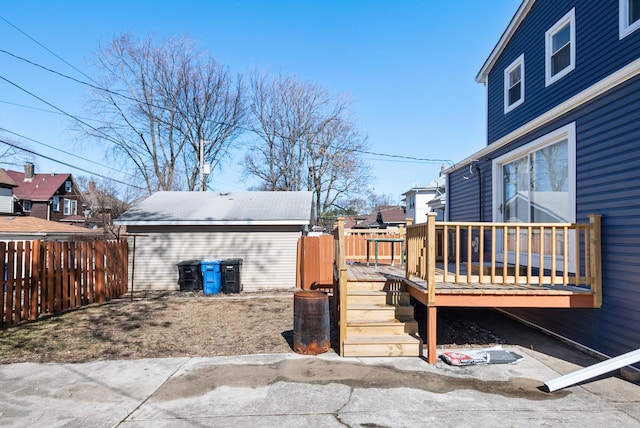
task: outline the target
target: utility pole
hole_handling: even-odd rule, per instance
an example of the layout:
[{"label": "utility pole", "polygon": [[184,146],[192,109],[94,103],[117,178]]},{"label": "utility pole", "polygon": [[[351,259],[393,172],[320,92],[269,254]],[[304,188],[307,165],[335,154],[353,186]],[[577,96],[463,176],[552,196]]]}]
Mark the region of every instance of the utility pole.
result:
[{"label": "utility pole", "polygon": [[199,162],[200,184],[200,190],[204,192],[204,173],[203,169],[204,159],[204,140],[200,139],[199,154]]},{"label": "utility pole", "polygon": [[[206,191],[205,182],[205,175],[204,152],[204,145],[207,141],[200,139],[199,144],[199,164],[200,186],[200,191]],[[207,174],[209,173],[207,170]]]}]

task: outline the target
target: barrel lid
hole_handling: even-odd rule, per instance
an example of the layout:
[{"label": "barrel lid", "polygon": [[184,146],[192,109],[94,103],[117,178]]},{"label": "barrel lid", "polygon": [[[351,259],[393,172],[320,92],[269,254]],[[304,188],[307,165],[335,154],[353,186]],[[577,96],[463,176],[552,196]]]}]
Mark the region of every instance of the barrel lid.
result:
[{"label": "barrel lid", "polygon": [[294,296],[295,297],[303,298],[308,299],[312,299],[316,298],[318,299],[322,299],[327,297],[327,294],[325,292],[314,290],[303,290],[301,291],[297,291]]}]

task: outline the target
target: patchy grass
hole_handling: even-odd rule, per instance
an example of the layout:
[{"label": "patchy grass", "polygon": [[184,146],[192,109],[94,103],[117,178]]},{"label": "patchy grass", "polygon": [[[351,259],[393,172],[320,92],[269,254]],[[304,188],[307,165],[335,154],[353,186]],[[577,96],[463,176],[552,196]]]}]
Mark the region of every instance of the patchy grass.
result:
[{"label": "patchy grass", "polygon": [[237,295],[204,296],[200,293],[163,292],[138,295],[132,302],[128,296],[99,305],[92,305],[66,313],[22,324],[0,332],[0,363],[33,362],[81,362],[99,359],[126,359],[231,355],[279,352],[291,352],[290,340],[293,323],[293,291],[279,292],[245,293]]}]

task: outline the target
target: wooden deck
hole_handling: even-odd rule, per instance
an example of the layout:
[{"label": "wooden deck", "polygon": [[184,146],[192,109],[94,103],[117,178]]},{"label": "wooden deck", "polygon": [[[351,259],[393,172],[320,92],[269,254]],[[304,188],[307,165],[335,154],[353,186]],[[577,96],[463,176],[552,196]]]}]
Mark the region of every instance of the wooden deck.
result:
[{"label": "wooden deck", "polygon": [[334,233],[334,294],[337,298],[336,317],[341,344],[345,339],[346,312],[342,308],[349,308],[347,288],[353,288],[357,283],[382,285],[382,290],[405,292],[427,307],[427,346],[429,363],[435,363],[437,307],[533,308],[599,308],[602,303],[602,271],[600,237],[601,233],[601,215],[589,215],[589,223],[466,223],[436,222],[434,215],[429,215],[425,224],[408,225],[405,234],[404,266],[380,264],[376,267],[362,262],[363,256],[354,245],[345,246],[346,239],[342,219],[338,220]]},{"label": "wooden deck", "polygon": [[594,308],[594,291],[572,286],[513,284],[503,284],[435,282],[435,288],[431,300],[427,282],[415,276],[405,277],[405,271],[400,267],[388,265],[368,266],[364,264],[347,264],[347,277],[349,282],[380,282],[402,284],[413,298],[425,305],[427,310],[426,321],[427,329],[426,334],[427,358],[430,364],[435,364],[436,360],[437,326],[437,307],[534,308]]}]

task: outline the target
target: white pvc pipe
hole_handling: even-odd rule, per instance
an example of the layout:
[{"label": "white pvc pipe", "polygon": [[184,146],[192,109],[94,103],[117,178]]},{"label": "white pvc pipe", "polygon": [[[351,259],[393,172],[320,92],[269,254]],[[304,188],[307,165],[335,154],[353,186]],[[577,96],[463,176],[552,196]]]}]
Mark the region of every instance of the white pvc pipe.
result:
[{"label": "white pvc pipe", "polygon": [[551,380],[544,383],[549,392],[552,392],[607,373],[626,366],[640,362],[640,349],[610,359],[559,377]]}]

